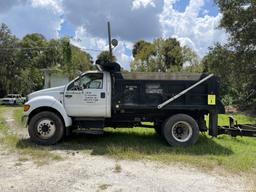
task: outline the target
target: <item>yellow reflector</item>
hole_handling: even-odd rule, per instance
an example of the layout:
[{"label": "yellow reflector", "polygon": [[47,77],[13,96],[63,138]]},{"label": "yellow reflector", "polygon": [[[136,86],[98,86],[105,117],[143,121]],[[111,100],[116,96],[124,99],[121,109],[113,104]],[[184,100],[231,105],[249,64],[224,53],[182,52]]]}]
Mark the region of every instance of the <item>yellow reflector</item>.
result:
[{"label": "yellow reflector", "polygon": [[28,111],[30,109],[30,105],[24,105],[24,112]]},{"label": "yellow reflector", "polygon": [[208,105],[216,105],[216,95],[208,95]]}]

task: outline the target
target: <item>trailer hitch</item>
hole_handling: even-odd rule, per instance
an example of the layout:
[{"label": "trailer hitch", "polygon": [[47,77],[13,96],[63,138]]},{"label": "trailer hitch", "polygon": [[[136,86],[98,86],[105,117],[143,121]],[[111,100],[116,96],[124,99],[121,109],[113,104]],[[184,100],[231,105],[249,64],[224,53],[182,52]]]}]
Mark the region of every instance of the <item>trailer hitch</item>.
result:
[{"label": "trailer hitch", "polygon": [[239,136],[243,136],[256,137],[256,125],[252,124],[238,124],[237,120],[232,116],[230,116],[229,119],[229,126],[218,126],[218,135],[225,134],[231,135],[233,137]]}]

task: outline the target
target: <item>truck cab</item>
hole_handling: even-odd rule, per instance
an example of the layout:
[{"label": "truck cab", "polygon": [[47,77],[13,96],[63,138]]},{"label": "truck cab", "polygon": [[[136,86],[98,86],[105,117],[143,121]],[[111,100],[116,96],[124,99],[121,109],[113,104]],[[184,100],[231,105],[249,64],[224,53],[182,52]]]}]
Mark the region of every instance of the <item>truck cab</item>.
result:
[{"label": "truck cab", "polygon": [[68,116],[73,117],[111,117],[111,80],[109,72],[91,71],[93,72],[88,72],[83,74],[66,85],[64,90],[63,105]]}]

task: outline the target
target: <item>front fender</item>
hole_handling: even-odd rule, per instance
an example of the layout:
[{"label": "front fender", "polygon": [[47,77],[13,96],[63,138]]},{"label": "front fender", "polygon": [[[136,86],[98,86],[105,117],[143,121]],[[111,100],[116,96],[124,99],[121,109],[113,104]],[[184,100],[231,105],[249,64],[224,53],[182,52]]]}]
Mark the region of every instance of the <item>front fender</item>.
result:
[{"label": "front fender", "polygon": [[30,109],[22,115],[29,117],[30,114],[35,110],[42,107],[47,107],[52,108],[58,111],[61,115],[64,120],[65,126],[68,127],[72,125],[72,120],[67,114],[62,104],[57,100],[54,97],[50,96],[39,96],[32,99],[25,103],[26,105],[30,105]]}]

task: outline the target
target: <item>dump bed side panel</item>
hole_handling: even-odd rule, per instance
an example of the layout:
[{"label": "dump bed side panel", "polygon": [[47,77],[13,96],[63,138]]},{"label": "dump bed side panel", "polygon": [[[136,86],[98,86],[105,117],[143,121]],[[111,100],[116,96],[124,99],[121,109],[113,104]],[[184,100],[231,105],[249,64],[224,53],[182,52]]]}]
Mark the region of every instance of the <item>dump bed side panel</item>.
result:
[{"label": "dump bed side panel", "polygon": [[[139,78],[134,75],[134,79],[130,78],[123,78],[120,75],[115,78],[114,83],[113,96],[112,100],[114,109],[118,107],[118,109],[149,109],[156,110],[158,105],[169,99],[197,82],[201,79],[207,76],[206,74],[194,75],[191,81],[186,75],[184,78],[186,80],[182,80],[182,75],[179,75],[178,80],[174,78],[169,78],[172,80],[168,80],[167,77],[158,80],[151,77],[152,80],[146,79],[146,76],[142,78],[142,77]],[[223,111],[223,106],[220,101],[219,94],[219,85],[215,76],[210,79],[196,87],[191,90],[184,95],[165,106],[162,110],[179,109],[187,109],[191,110],[195,109],[200,110],[218,110],[221,114]],[[208,102],[208,95],[216,95],[216,105]]]}]

